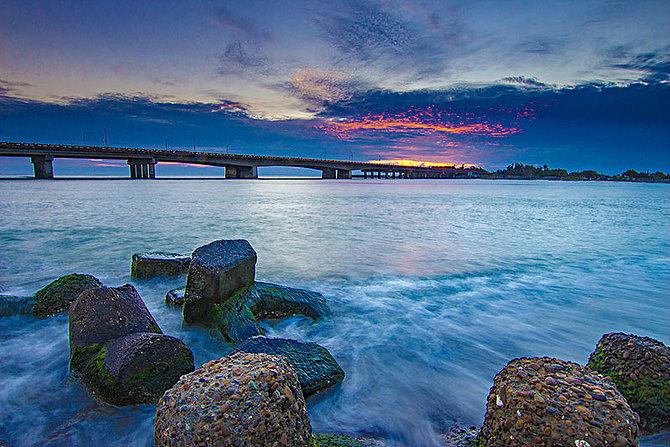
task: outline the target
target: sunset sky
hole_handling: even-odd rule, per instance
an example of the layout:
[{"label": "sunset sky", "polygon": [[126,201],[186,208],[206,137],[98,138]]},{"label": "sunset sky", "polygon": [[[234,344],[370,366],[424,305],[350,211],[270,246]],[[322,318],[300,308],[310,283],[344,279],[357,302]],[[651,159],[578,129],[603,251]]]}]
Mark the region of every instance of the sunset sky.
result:
[{"label": "sunset sky", "polygon": [[[520,162],[615,173],[628,168],[670,171],[670,1],[535,1],[531,2],[445,1],[248,1],[240,2],[114,1],[0,1],[0,140],[101,144],[104,127],[111,145],[164,148],[200,148],[245,153],[369,160],[396,159],[477,164],[490,169]],[[30,167],[26,160],[0,159],[0,173],[18,172]],[[73,172],[90,170],[95,161],[70,161],[65,166]]]}]

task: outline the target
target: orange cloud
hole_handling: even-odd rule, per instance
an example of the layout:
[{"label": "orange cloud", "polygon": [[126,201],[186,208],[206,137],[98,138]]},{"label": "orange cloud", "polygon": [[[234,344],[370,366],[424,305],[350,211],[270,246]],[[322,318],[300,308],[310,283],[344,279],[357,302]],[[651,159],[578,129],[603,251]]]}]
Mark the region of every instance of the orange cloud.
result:
[{"label": "orange cloud", "polygon": [[504,125],[500,123],[488,123],[483,119],[470,114],[462,116],[446,111],[435,111],[432,106],[425,109],[418,109],[410,108],[407,112],[395,113],[385,113],[362,116],[350,119],[331,119],[322,124],[321,129],[340,138],[346,139],[357,133],[363,132],[408,133],[418,135],[471,135],[493,137],[501,137],[521,132],[518,127]]},{"label": "orange cloud", "polygon": [[391,159],[387,160],[374,160],[370,162],[375,163],[381,164],[402,166],[417,167],[451,167],[462,166],[466,167],[477,166],[473,164],[452,163],[429,161],[423,161],[407,159]]}]

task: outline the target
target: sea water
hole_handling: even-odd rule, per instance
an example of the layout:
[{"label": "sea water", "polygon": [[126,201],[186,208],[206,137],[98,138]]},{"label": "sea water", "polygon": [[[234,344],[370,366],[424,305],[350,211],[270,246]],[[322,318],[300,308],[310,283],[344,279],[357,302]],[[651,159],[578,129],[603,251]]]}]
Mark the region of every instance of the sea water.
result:
[{"label": "sea water", "polygon": [[[670,185],[636,183],[454,180],[254,180],[102,180],[4,181],[0,182],[0,294],[29,295],[57,277],[74,272],[94,274],[109,286],[133,282],[164,332],[182,339],[192,348],[197,364],[226,355],[232,347],[206,330],[182,326],[180,311],[163,304],[166,291],[182,284],[185,279],[134,281],[129,277],[130,257],[136,251],[168,251],[186,253],[215,239],[247,238],[258,252],[257,279],[324,293],[333,314],[316,324],[299,317],[266,324],[269,335],[316,342],[328,348],[347,373],[343,384],[307,403],[314,431],[378,436],[397,446],[437,446],[438,435],[454,423],[481,425],[487,394],[495,374],[513,357],[547,355],[584,364],[602,334],[616,330],[670,340]],[[94,445],[151,446],[155,407],[147,405],[117,408],[95,402],[68,374],[68,340],[67,315],[41,320],[28,317],[0,317],[0,438],[12,445]]]}]

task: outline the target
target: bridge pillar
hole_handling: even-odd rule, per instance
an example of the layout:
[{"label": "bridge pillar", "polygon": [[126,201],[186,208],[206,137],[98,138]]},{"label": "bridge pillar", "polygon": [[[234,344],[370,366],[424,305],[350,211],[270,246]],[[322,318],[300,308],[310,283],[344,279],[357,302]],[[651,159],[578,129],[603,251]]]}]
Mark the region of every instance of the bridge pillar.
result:
[{"label": "bridge pillar", "polygon": [[238,166],[227,165],[225,168],[225,178],[230,179],[258,179],[257,166]]},{"label": "bridge pillar", "polygon": [[367,179],[368,175],[368,171],[363,171],[363,178],[366,179]]},{"label": "bridge pillar", "polygon": [[336,177],[336,170],[333,168],[323,168],[322,171],[322,179],[335,179]]},{"label": "bridge pillar", "polygon": [[381,171],[377,171],[377,178],[380,179],[382,178],[382,173]]},{"label": "bridge pillar", "polygon": [[351,170],[337,169],[337,179],[350,179],[352,178],[351,174]]},{"label": "bridge pillar", "polygon": [[392,171],[392,179],[395,179],[396,177],[396,172],[394,171]]},{"label": "bridge pillar", "polygon": [[240,176],[239,178],[246,179],[256,179],[258,178],[257,167],[255,166],[243,166],[239,168],[238,167],[238,171]]},{"label": "bridge pillar", "polygon": [[155,166],[156,162],[155,159],[130,159],[126,161],[129,166],[130,174],[130,179],[155,179]]},{"label": "bridge pillar", "polygon": [[36,155],[31,157],[31,161],[33,165],[34,171],[34,178],[39,179],[53,179],[53,156],[49,155]]}]

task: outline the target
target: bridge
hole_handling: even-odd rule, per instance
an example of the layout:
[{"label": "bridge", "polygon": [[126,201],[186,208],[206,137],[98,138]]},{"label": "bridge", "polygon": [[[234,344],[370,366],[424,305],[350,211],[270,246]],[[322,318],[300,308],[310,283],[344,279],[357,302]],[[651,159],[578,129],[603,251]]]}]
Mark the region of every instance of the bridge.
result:
[{"label": "bridge", "polygon": [[19,157],[30,157],[34,168],[34,177],[38,179],[54,179],[53,160],[57,158],[82,159],[102,159],[127,160],[131,179],[156,179],[156,164],[162,162],[193,164],[224,167],[225,178],[246,179],[258,179],[258,167],[269,166],[288,166],[321,170],[323,179],[352,179],[352,171],[362,171],[362,178],[444,178],[471,177],[482,171],[477,168],[435,167],[415,167],[365,162],[294,157],[266,156],[180,150],[165,150],[119,147],[112,147],[6,142],[0,142],[0,156]]}]

